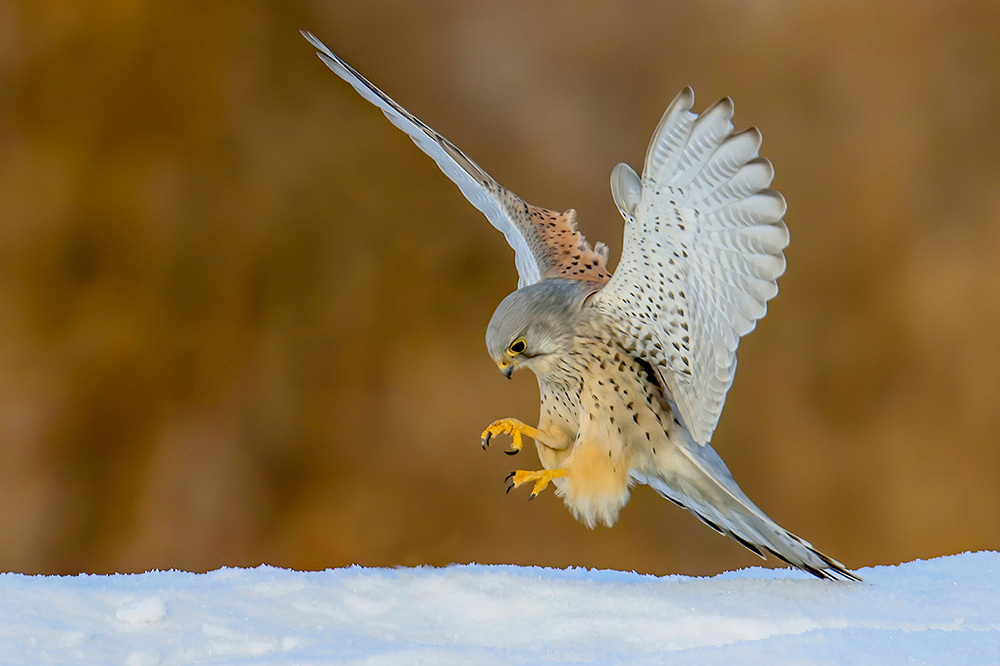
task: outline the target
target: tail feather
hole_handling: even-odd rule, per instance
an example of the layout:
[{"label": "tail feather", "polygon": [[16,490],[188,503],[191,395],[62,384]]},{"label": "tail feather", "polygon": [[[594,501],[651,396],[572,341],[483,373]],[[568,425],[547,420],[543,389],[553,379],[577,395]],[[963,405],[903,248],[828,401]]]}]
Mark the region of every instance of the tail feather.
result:
[{"label": "tail feather", "polygon": [[786,530],[773,521],[744,494],[721,459],[709,445],[696,445],[692,439],[689,446],[679,445],[657,459],[657,469],[651,473],[634,474],[637,481],[648,485],[661,495],[674,503],[687,509],[711,528],[733,539],[762,558],[768,553],[789,564],[822,579],[860,581],[859,577],[848,570],[843,564],[819,551],[808,542]]}]

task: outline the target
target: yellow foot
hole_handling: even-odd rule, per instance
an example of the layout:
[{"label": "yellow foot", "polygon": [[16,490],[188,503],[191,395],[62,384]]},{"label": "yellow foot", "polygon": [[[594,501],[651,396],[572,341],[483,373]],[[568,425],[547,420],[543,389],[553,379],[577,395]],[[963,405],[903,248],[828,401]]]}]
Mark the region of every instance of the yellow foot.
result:
[{"label": "yellow foot", "polygon": [[532,471],[515,471],[510,473],[505,480],[510,482],[506,492],[508,493],[514,488],[531,481],[534,481],[534,486],[527,500],[531,501],[543,490],[547,487],[552,479],[559,478],[566,475],[566,470],[561,468],[555,468],[557,469]]},{"label": "yellow foot", "polygon": [[489,446],[491,438],[497,435],[504,434],[510,434],[512,437],[512,442],[511,449],[504,452],[512,456],[521,450],[523,445],[522,436],[526,435],[537,440],[540,433],[537,429],[527,425],[517,419],[509,418],[504,418],[496,421],[489,425],[482,434],[481,439],[481,443],[484,450]]}]

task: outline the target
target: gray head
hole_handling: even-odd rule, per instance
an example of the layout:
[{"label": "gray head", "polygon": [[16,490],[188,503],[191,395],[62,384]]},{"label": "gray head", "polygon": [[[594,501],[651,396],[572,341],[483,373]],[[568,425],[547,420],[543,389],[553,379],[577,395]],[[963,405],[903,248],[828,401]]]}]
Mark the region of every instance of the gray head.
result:
[{"label": "gray head", "polygon": [[511,373],[523,365],[539,370],[538,361],[567,350],[571,342],[576,321],[584,300],[594,291],[594,284],[574,280],[560,279],[546,279],[520,289],[508,295],[497,307],[487,328],[486,341],[488,351],[505,376],[510,377]]}]

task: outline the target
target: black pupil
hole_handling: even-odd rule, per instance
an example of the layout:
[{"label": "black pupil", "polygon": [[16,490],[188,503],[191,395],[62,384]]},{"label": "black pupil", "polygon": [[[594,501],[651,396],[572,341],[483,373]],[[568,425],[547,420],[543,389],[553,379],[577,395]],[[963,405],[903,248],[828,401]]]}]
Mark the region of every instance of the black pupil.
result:
[{"label": "black pupil", "polygon": [[512,344],[510,348],[512,352],[516,353],[520,353],[524,351],[525,347],[524,341],[518,340]]}]

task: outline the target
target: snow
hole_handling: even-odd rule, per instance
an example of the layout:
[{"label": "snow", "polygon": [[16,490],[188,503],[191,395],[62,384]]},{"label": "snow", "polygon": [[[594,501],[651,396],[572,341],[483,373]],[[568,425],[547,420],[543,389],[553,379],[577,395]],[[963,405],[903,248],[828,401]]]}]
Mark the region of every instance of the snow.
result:
[{"label": "snow", "polygon": [[203,574],[172,571],[129,575],[60,577],[0,574],[0,664],[256,664],[300,666],[313,664],[432,665],[595,664],[771,664],[1000,664],[1000,552],[981,552],[858,570],[863,583],[821,581],[792,570],[752,568],[708,578],[658,577],[613,571],[505,566],[455,565],[444,568],[374,569],[355,567],[317,572],[299,572],[264,566],[253,569],[223,569]]}]

